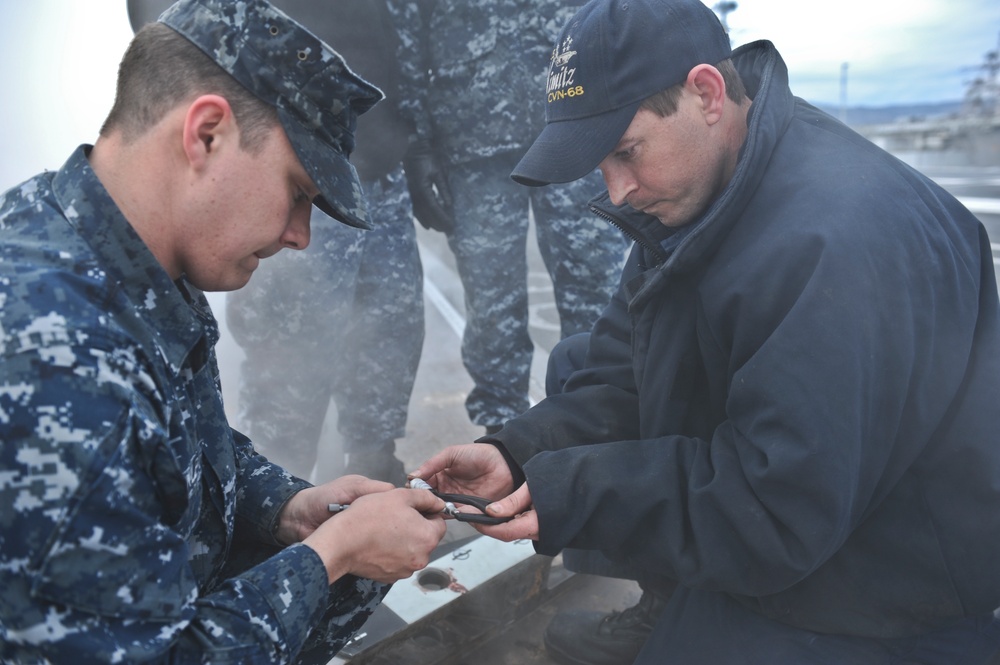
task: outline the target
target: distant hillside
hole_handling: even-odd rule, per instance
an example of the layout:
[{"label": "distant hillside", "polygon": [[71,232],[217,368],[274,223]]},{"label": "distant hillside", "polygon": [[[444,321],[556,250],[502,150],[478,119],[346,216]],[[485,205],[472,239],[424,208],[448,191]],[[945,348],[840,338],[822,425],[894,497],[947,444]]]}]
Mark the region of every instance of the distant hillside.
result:
[{"label": "distant hillside", "polygon": [[[956,112],[962,107],[960,101],[911,105],[897,105],[881,107],[872,107],[860,106],[847,108],[846,123],[852,126],[858,126],[889,123],[903,118],[912,119],[925,119],[946,116]],[[818,107],[835,117],[840,117],[840,108],[817,103]]]}]

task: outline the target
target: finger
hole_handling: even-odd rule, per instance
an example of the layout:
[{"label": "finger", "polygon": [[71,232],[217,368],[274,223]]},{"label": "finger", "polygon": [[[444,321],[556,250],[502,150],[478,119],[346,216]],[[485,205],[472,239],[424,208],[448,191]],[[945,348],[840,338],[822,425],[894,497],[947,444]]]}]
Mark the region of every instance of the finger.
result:
[{"label": "finger", "polygon": [[437,474],[450,466],[452,462],[451,447],[449,447],[435,455],[421,464],[416,470],[408,474],[408,478],[420,478],[430,483],[432,478]]},{"label": "finger", "polygon": [[438,197],[444,209],[446,209],[449,213],[449,218],[453,205],[453,199],[446,178],[440,178],[436,184],[438,189]]},{"label": "finger", "polygon": [[414,203],[412,207],[413,215],[424,229],[433,230],[429,217],[424,207]]},{"label": "finger", "polygon": [[518,540],[538,540],[538,527],[537,514],[534,510],[518,514],[513,520],[497,525],[471,524],[475,529],[484,535],[506,542],[512,542]]},{"label": "finger", "polygon": [[339,479],[341,483],[346,483],[342,487],[343,491],[348,494],[347,501],[353,500],[365,495],[384,492],[394,489],[394,486],[390,483],[372,479],[362,476],[350,475]]},{"label": "finger", "polygon": [[428,516],[428,521],[432,522],[435,530],[434,532],[438,542],[444,537],[447,531],[447,523],[442,514],[440,512]]},{"label": "finger", "polygon": [[448,232],[453,228],[454,224],[451,214],[445,209],[439,201],[433,199],[428,207],[429,219],[432,229],[442,232]]},{"label": "finger", "polygon": [[517,515],[528,510],[532,504],[530,493],[527,483],[524,483],[511,494],[498,501],[492,503],[487,506],[486,510],[488,514],[500,517],[509,517]]},{"label": "finger", "polygon": [[445,508],[445,502],[427,490],[420,490],[408,489],[403,491],[407,492],[406,499],[408,504],[419,512],[426,514],[434,514],[441,513]]},{"label": "finger", "polygon": [[430,203],[428,196],[422,192],[418,194],[411,194],[411,203],[413,214],[425,228],[432,229],[434,221],[434,212]]}]

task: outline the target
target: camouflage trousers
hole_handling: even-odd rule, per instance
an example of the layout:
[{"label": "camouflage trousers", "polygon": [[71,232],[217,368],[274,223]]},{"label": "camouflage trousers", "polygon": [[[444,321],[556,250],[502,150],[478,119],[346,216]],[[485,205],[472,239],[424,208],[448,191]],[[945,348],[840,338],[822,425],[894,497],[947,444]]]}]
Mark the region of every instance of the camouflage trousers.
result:
[{"label": "camouflage trousers", "polygon": [[533,345],[529,335],[526,240],[529,228],[529,201],[542,257],[553,283],[562,337],[590,330],[616,288],[625,257],[627,242],[622,233],[589,211],[586,203],[604,188],[599,172],[573,183],[529,189],[510,180],[509,175],[518,160],[514,154],[449,166],[449,183],[454,199],[456,228],[449,241],[464,289],[467,321],[462,342],[462,360],[475,385],[465,401],[471,422],[481,425],[498,425],[520,414],[529,407],[528,392]]},{"label": "camouflage trousers", "polygon": [[337,408],[339,430],[347,454],[374,445],[391,454],[395,439],[404,435],[408,407],[424,338],[423,272],[417,248],[410,203],[401,168],[385,179],[365,185],[373,231],[352,229],[314,210],[311,245],[304,251],[283,251],[262,262],[247,286],[227,296],[227,325],[246,355],[241,368],[238,415],[234,426],[247,434],[261,453],[300,477],[308,478],[317,459],[317,448],[331,397]]}]

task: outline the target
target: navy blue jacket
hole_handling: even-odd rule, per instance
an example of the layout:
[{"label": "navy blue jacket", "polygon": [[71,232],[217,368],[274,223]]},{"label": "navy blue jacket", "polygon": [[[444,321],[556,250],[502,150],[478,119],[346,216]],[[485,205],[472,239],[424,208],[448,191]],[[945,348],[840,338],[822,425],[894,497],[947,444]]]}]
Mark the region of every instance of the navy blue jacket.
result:
[{"label": "navy blue jacket", "polygon": [[758,42],[736,50],[734,58],[752,98],[748,136],[731,183],[670,254],[661,248],[668,230],[652,218],[596,200],[595,208],[636,239],[617,294],[594,329],[586,367],[572,376],[564,393],[547,399],[505,427],[497,438],[524,470],[540,522],[539,552],[554,554],[566,547],[598,549],[687,586],[722,591],[775,620],[818,632],[885,637],[917,634],[956,617],[989,612],[1000,605],[1000,331],[997,291],[989,240],[980,222],[943,189],[825,114],[791,95],[784,63],[770,42]]}]

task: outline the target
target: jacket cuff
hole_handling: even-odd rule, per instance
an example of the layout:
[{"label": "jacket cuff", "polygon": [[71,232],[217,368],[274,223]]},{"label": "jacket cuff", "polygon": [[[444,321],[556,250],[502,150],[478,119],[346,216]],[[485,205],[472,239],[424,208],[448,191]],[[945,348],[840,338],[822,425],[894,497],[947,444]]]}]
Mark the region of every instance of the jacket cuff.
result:
[{"label": "jacket cuff", "polygon": [[267,605],[279,628],[276,640],[291,653],[298,653],[302,648],[310,632],[321,619],[329,602],[330,586],[326,569],[319,555],[309,546],[297,544],[288,547],[256,566],[241,574],[237,579],[250,585]]},{"label": "jacket cuff", "polygon": [[283,547],[287,544],[279,542],[275,537],[282,510],[291,497],[312,485],[306,481],[291,475],[278,467],[268,464],[269,470],[262,466],[261,472],[253,474],[248,481],[243,483],[242,494],[238,503],[238,515],[244,519],[256,530],[258,541]]}]

